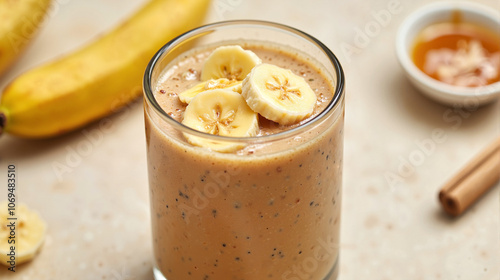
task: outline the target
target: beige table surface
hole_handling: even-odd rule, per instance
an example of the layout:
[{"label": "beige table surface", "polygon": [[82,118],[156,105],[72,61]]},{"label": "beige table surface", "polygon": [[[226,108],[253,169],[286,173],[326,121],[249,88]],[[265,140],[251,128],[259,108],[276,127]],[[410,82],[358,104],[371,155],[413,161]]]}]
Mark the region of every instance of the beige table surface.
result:
[{"label": "beige table surface", "polygon": [[[321,40],[337,54],[343,65],[347,78],[344,184],[340,280],[370,279],[421,280],[496,280],[500,279],[499,202],[499,189],[498,185],[459,219],[451,219],[442,212],[436,198],[438,190],[445,181],[486,144],[500,133],[500,102],[460,115],[421,96],[406,80],[396,60],[394,45],[396,30],[406,15],[429,1],[389,0],[326,1],[214,0],[207,22],[245,18],[270,20],[294,26],[307,32]],[[99,138],[99,126],[94,124],[60,138],[40,141],[21,140],[4,134],[0,139],[0,200],[6,199],[7,164],[16,164],[19,200],[38,210],[48,223],[48,235],[41,254],[32,262],[18,267],[14,274],[0,267],[0,279],[86,279],[139,280],[152,279],[151,264],[152,260],[142,105],[140,101],[129,106],[122,112],[107,118],[113,126]],[[140,0],[56,0],[56,7],[40,34],[16,66],[0,79],[0,90],[17,74],[78,47],[114,25],[145,2]],[[392,3],[400,8],[361,47],[352,55],[342,50],[344,46],[356,46],[357,28],[361,30],[374,22],[374,15]],[[406,173],[399,173],[398,168],[418,153],[423,154],[418,143],[429,143],[434,129],[441,129],[446,137],[444,142],[438,143]],[[56,164],[68,165],[71,170],[61,175],[53,170]],[[495,0],[480,0],[493,9],[500,10],[500,3]],[[387,174],[399,175],[401,179],[396,185],[385,178]],[[97,137],[90,143],[88,134]]]}]

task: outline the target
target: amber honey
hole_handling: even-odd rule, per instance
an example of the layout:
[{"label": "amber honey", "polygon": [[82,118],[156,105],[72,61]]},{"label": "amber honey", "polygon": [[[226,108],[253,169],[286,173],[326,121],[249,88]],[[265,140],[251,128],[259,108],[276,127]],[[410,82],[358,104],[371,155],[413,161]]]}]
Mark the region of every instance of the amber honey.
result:
[{"label": "amber honey", "polygon": [[500,81],[500,30],[491,30],[483,26],[474,23],[463,21],[459,12],[457,12],[451,17],[450,21],[446,22],[435,23],[423,29],[417,37],[413,48],[412,59],[417,67],[429,76],[437,80],[453,85],[467,87],[474,87],[487,85]]}]

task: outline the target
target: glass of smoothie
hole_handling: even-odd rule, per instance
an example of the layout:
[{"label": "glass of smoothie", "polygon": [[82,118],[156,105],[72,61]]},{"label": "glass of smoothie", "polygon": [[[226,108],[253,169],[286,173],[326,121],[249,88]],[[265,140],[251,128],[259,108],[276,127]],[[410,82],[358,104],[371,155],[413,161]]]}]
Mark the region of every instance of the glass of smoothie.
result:
[{"label": "glass of smoothie", "polygon": [[144,80],[144,105],[154,259],[154,275],[157,280],[238,280],[289,279],[332,280],[337,278],[339,263],[339,232],[341,212],[344,105],[344,75],[339,61],[324,44],[302,31],[275,23],[259,21],[227,21],[203,26],[188,32],[167,43],[152,59],[146,70]]}]

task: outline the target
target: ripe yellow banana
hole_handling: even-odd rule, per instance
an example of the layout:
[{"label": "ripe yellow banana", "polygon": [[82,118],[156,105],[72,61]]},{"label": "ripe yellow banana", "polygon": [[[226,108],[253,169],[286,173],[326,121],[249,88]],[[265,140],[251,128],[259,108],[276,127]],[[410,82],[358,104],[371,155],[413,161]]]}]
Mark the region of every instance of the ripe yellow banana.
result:
[{"label": "ripe yellow banana", "polygon": [[17,59],[24,50],[39,28],[51,4],[51,0],[24,0],[20,1],[8,0],[0,0],[0,75]]},{"label": "ripe yellow banana", "polygon": [[175,36],[201,24],[209,5],[210,0],[152,0],[123,24],[94,42],[71,54],[53,62],[26,72],[12,82],[3,93],[0,102],[0,129],[15,135],[32,138],[42,138],[58,135],[74,129],[106,115],[140,95],[142,78],[146,66],[153,54],[164,44]]}]

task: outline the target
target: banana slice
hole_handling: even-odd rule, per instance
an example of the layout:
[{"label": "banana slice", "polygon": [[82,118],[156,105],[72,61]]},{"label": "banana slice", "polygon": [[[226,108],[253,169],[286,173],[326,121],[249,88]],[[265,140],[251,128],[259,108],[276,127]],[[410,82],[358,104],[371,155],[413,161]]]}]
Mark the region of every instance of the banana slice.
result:
[{"label": "banana slice", "polygon": [[[5,265],[8,265],[8,263],[11,259],[11,246],[15,246],[15,261],[16,265],[29,261],[35,256],[42,246],[46,232],[46,224],[37,213],[32,211],[24,204],[17,204],[15,207],[15,216],[9,215],[8,205],[7,201],[0,203],[0,262]],[[15,224],[15,236],[10,233],[14,228],[9,226],[11,222]],[[17,220],[7,220],[13,217],[17,217]],[[15,244],[11,242],[15,239]]]},{"label": "banana slice", "polygon": [[244,50],[241,46],[234,45],[232,46],[222,46],[215,49],[208,57],[203,67],[201,74],[201,80],[206,81],[212,79],[226,78],[230,80],[237,80],[242,81],[254,67],[262,62],[260,58],[254,53],[248,50]]},{"label": "banana slice", "polygon": [[228,89],[236,92],[241,93],[241,87],[242,81],[230,80],[226,78],[222,78],[218,79],[211,79],[207,81],[202,82],[191,88],[179,94],[180,101],[184,103],[189,104],[192,99],[198,94],[204,91],[214,89]]},{"label": "banana slice", "polygon": [[314,109],[317,97],[316,95],[304,78],[295,74],[290,70],[269,64],[260,64],[252,69],[251,73],[245,78],[242,84],[242,95],[251,109],[266,118],[283,125],[293,124],[311,115]]},{"label": "banana slice", "polygon": [[[191,101],[185,110],[182,122],[183,124],[196,130],[215,135],[235,137],[248,137],[255,136],[259,130],[258,121],[258,114],[254,112],[249,108],[244,99],[239,93],[226,89],[215,89],[205,91],[197,95]],[[198,146],[206,147],[219,152],[231,152],[245,147],[241,143],[231,142],[214,141],[205,139],[184,133],[188,143]]]}]

